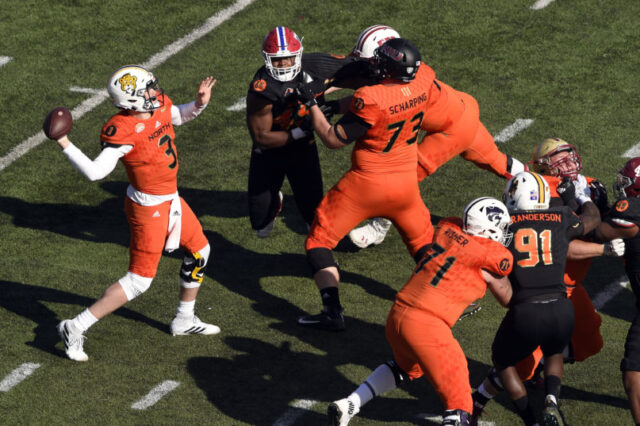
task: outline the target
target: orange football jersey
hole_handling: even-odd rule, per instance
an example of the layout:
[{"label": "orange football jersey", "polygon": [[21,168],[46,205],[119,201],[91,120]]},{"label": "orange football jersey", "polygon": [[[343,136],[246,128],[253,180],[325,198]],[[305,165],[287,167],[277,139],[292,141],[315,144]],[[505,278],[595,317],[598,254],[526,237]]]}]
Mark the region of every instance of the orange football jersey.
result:
[{"label": "orange football jersey", "polygon": [[371,86],[363,86],[355,91],[350,107],[350,111],[361,118],[371,126],[363,136],[357,140],[352,152],[352,167],[365,171],[384,172],[403,171],[415,171],[417,166],[417,150],[418,132],[425,117],[424,106],[429,98],[429,94],[432,84],[428,78],[418,78],[421,72],[428,72],[421,67],[413,81],[405,83],[391,82],[385,82]]},{"label": "orange football jersey", "polygon": [[452,328],[467,305],[484,296],[487,286],[480,271],[484,269],[497,275],[506,276],[511,272],[513,261],[512,255],[508,249],[499,243],[489,239],[468,235],[461,229],[462,221],[458,218],[445,218],[438,223],[431,248],[418,264],[411,278],[399,292],[396,297],[396,302],[426,311],[442,319]]},{"label": "orange football jersey", "polygon": [[123,111],[111,117],[102,129],[101,138],[103,145],[132,145],[133,149],[121,158],[126,170],[130,183],[136,190],[155,195],[165,195],[175,193],[177,189],[177,173],[179,167],[176,148],[174,143],[175,137],[174,129],[171,120],[171,109],[172,103],[168,96],[164,94],[164,106],[154,111],[151,117],[145,120],[137,118]]}]

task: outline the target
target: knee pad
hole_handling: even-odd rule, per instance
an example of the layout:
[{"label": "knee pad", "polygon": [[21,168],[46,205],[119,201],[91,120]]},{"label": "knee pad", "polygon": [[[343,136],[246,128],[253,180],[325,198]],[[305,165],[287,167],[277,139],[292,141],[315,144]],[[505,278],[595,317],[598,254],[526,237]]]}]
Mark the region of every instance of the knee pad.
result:
[{"label": "knee pad", "polygon": [[328,248],[319,247],[307,250],[307,260],[312,270],[312,274],[314,274],[320,270],[324,269],[328,267],[338,267],[338,265],[335,261],[331,252]]},{"label": "knee pad", "polygon": [[407,373],[406,373],[398,366],[394,360],[391,360],[384,363],[391,369],[394,376],[397,388],[401,387],[401,385],[411,380]]},{"label": "knee pad", "polygon": [[153,278],[143,277],[131,272],[127,272],[125,276],[119,280],[120,285],[125,293],[127,297],[128,301],[130,301],[141,294],[145,292],[150,286],[152,282]]},{"label": "knee pad", "polygon": [[208,243],[204,248],[196,252],[186,254],[183,260],[180,271],[180,285],[185,288],[196,288],[200,286],[204,277],[204,272],[208,263],[208,259],[210,254],[210,246]]}]

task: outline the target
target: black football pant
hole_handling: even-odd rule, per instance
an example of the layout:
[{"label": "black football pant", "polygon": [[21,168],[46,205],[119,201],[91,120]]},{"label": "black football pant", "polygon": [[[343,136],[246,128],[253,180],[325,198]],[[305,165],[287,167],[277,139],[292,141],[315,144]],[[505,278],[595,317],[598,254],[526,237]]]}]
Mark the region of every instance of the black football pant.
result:
[{"label": "black football pant", "polygon": [[297,142],[285,147],[265,150],[252,150],[250,164],[248,184],[249,204],[249,215],[252,228],[258,230],[266,226],[273,218],[279,206],[278,194],[286,176],[289,181],[296,204],[305,222],[310,225],[314,219],[315,210],[323,196],[323,184],[316,143]]},{"label": "black football pant", "polygon": [[572,335],[574,323],[574,312],[573,305],[565,296],[551,301],[539,302],[526,302],[517,304],[510,308],[498,329],[492,347],[492,358],[494,365],[498,371],[510,366],[514,366],[517,362],[529,355],[539,346],[546,357],[562,352],[569,343]]}]

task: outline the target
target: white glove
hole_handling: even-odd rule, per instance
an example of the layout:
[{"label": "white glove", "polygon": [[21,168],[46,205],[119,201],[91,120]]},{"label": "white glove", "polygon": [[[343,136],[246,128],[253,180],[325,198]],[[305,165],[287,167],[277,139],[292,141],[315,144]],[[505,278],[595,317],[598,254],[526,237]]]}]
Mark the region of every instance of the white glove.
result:
[{"label": "white glove", "polygon": [[618,238],[605,243],[604,248],[603,255],[605,256],[620,257],[624,255],[625,249],[625,245],[622,239]]},{"label": "white glove", "polygon": [[579,203],[581,205],[588,201],[591,201],[590,192],[591,192],[585,177],[582,175],[578,175],[576,179],[572,181],[574,183],[576,199]]}]

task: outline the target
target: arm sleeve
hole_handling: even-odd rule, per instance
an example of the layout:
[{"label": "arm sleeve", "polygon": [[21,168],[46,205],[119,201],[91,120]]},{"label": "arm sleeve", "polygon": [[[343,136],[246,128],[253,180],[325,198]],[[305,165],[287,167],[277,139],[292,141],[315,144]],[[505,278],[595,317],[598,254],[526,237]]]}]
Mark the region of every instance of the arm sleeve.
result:
[{"label": "arm sleeve", "polygon": [[73,166],[91,181],[95,181],[104,178],[114,170],[119,158],[123,156],[133,148],[131,145],[122,145],[117,148],[113,147],[105,147],[95,160],[90,160],[81,150],[71,143],[63,151]]},{"label": "arm sleeve", "polygon": [[203,105],[197,108],[195,100],[191,102],[186,104],[177,105],[172,105],[171,109],[172,125],[181,125],[190,121],[197,117],[204,110],[208,104]]}]

